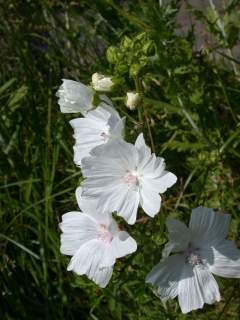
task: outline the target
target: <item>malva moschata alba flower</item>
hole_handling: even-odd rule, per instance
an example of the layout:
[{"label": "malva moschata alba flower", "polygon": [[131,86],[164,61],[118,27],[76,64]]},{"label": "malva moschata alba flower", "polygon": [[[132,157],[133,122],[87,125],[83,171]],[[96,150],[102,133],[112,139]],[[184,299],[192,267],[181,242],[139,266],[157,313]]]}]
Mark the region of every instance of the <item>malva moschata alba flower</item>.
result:
[{"label": "malva moschata alba flower", "polygon": [[117,211],[117,214],[121,216],[130,224],[135,224],[139,203],[143,209],[149,216],[153,217],[159,212],[161,203],[161,198],[159,194],[164,192],[176,182],[177,178],[174,174],[165,170],[165,163],[164,159],[152,154],[150,148],[146,145],[142,133],[137,138],[135,145],[128,143],[121,139],[114,139],[103,146],[97,147],[91,152],[91,157],[84,158],[82,161],[82,171],[86,180],[82,183],[84,196],[98,200],[98,206],[100,210],[104,211],[108,209],[112,212]]},{"label": "malva moschata alba flower", "polygon": [[77,118],[70,121],[71,126],[73,127],[74,131],[75,144],[73,148],[74,150],[74,161],[76,165],[81,166],[81,162],[83,158],[89,156],[92,149],[100,145],[107,143],[110,139],[123,137],[125,119],[121,119],[117,111],[113,107],[103,102],[97,108],[93,110],[88,112],[84,118]]},{"label": "malva moschata alba flower", "polygon": [[156,294],[164,301],[177,297],[183,314],[203,307],[204,303],[211,304],[220,300],[219,288],[217,283],[212,274],[223,277],[232,278],[240,278],[240,250],[238,250],[233,242],[225,239],[229,230],[230,215],[216,212],[212,209],[203,207],[199,207],[192,210],[189,227],[177,220],[168,218],[166,223],[169,233],[169,241],[166,246],[164,251],[163,258],[152,270],[146,277],[146,282],[151,283],[156,290]]},{"label": "malva moschata alba flower", "polygon": [[62,220],[60,224],[60,228],[62,232],[61,237],[61,245],[60,250],[62,254],[73,256],[68,266],[67,270],[72,271],[80,275],[85,275],[101,287],[105,287],[109,282],[116,259],[132,253],[136,251],[137,247],[136,241],[125,231],[120,231],[117,224],[108,211],[102,212],[97,211],[95,201],[91,200],[85,200],[82,196],[82,189],[79,187],[76,191],[76,196],[78,203],[78,205],[82,212],[77,211],[69,212],[63,215]]},{"label": "malva moschata alba flower", "polygon": [[103,74],[95,73],[92,76],[92,86],[94,90],[102,92],[107,92],[111,91],[114,85],[114,82],[113,82],[111,77],[102,75]]}]

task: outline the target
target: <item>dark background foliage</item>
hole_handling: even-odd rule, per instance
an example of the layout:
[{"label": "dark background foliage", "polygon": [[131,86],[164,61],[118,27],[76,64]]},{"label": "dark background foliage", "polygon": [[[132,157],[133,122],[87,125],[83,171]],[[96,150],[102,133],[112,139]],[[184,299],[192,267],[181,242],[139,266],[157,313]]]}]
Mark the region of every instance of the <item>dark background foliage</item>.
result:
[{"label": "dark background foliage", "polygon": [[[182,316],[175,300],[164,306],[144,282],[145,275],[160,258],[162,249],[167,239],[164,223],[166,216],[170,215],[188,222],[191,209],[199,205],[209,206],[232,214],[230,238],[238,242],[240,202],[240,106],[239,11],[239,1],[159,1],[155,0],[121,1],[106,0],[84,1],[1,1],[0,15],[1,19],[0,34],[1,63],[0,94],[0,214],[1,218],[0,241],[1,250],[0,265],[1,300],[0,309],[1,319],[171,319],[239,319],[239,281],[228,279],[218,279],[222,294],[222,301],[214,306],[205,306],[203,310]],[[112,280],[107,288],[102,290],[84,277],[79,277],[65,270],[69,259],[59,254],[59,233],[58,224],[62,214],[76,208],[74,192],[81,179],[81,172],[73,165],[72,130],[68,123],[72,116],[60,114],[55,93],[63,78],[69,78],[89,83],[91,74],[96,71],[121,77],[123,85],[113,96],[117,110],[127,117],[127,141],[134,141],[139,132],[143,131],[149,144],[157,153],[165,158],[169,169],[179,177],[177,184],[164,195],[161,213],[152,220],[140,212],[137,224],[131,228],[118,219],[137,241],[139,245],[138,252],[117,262]],[[154,43],[155,57],[152,61],[142,65],[141,70],[134,80],[128,73],[133,63],[127,64],[127,72],[122,72],[106,59],[106,50],[109,46],[122,47],[124,35],[133,40],[142,32]],[[144,110],[130,112],[124,105],[123,100],[126,90],[134,90],[138,83],[144,87]]]}]

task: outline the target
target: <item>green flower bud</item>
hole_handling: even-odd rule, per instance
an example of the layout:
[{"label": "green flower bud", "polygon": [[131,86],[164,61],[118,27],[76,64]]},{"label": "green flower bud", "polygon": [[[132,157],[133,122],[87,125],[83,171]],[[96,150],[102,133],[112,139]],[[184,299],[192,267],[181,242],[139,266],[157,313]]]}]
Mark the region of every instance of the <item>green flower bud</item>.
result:
[{"label": "green flower bud", "polygon": [[113,46],[110,46],[107,50],[106,54],[107,58],[107,59],[109,62],[109,63],[113,64],[117,63],[118,59],[118,53],[119,49]]},{"label": "green flower bud", "polygon": [[139,64],[132,64],[129,71],[130,77],[134,78],[134,77],[138,76],[139,73],[141,69],[141,65]]},{"label": "green flower bud", "polygon": [[129,37],[125,36],[122,41],[121,48],[122,46],[122,49],[128,50],[132,48],[133,46],[133,42]]},{"label": "green flower bud", "polygon": [[156,50],[155,51],[155,46],[153,41],[151,40],[149,40],[143,47],[143,52],[148,56],[152,56],[154,55]]}]

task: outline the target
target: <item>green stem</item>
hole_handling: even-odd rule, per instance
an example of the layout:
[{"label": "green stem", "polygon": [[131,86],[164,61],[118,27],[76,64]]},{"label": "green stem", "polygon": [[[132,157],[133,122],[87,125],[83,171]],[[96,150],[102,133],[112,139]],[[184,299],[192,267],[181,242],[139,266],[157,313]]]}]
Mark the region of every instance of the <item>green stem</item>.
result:
[{"label": "green stem", "polygon": [[148,129],[149,136],[151,144],[151,148],[154,154],[155,152],[155,146],[152,134],[150,125],[146,109],[143,104],[144,117],[145,116],[146,121]]},{"label": "green stem", "polygon": [[[135,84],[136,92],[139,93],[140,96],[142,93],[140,82],[138,78],[136,76],[134,79]],[[140,126],[141,128],[143,124],[143,119],[142,115],[141,104],[139,104],[138,109],[138,115]]]},{"label": "green stem", "polygon": [[227,104],[231,115],[233,120],[235,123],[236,125],[238,122],[237,118],[232,108],[230,101],[228,97],[228,95],[222,82],[221,77],[217,74],[219,80],[219,84],[222,90],[223,94],[225,98],[225,100]]}]

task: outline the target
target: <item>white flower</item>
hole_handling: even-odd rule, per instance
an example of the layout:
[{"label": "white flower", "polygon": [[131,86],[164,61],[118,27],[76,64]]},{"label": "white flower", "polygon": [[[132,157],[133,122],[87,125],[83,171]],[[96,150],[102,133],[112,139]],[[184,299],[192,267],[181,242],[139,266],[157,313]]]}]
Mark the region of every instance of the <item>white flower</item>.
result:
[{"label": "white flower", "polygon": [[81,166],[81,162],[83,158],[89,156],[91,150],[97,146],[107,143],[111,139],[117,137],[122,137],[124,129],[125,119],[121,119],[117,111],[111,106],[105,103],[101,103],[100,106],[93,110],[88,112],[84,118],[77,118],[70,121],[70,123],[74,130],[74,137],[76,141],[74,147],[74,161],[76,165]]},{"label": "white flower", "polygon": [[165,163],[163,158],[158,157],[154,154],[151,154],[150,148],[146,146],[142,133],[137,138],[135,145],[126,142],[121,139],[115,139],[102,146],[96,148],[91,152],[92,157],[82,159],[82,171],[86,179],[83,183],[84,196],[91,197],[99,200],[98,204],[99,210],[103,210],[117,211],[118,215],[122,216],[129,224],[135,224],[136,217],[139,204],[148,215],[152,217],[158,213],[160,209],[161,199],[159,193],[163,193],[176,182],[177,179],[175,175],[165,170]]},{"label": "white flower", "polygon": [[133,92],[127,92],[126,102],[126,106],[131,110],[135,110],[135,109],[137,106],[140,100],[140,96],[139,93]]},{"label": "white flower", "polygon": [[79,275],[85,275],[101,287],[105,287],[111,278],[113,266],[117,258],[119,258],[136,251],[137,247],[136,241],[125,231],[120,231],[116,223],[113,219],[111,214],[107,211],[99,213],[96,209],[96,203],[92,200],[85,200],[82,196],[82,191],[80,187],[76,191],[76,195],[79,207],[81,208],[82,212],[75,211],[64,214],[62,218],[62,223],[60,223],[60,227],[63,233],[61,235],[61,245],[60,250],[62,254],[73,256],[68,266],[68,271],[73,271]]},{"label": "white flower", "polygon": [[[203,307],[204,303],[210,304],[220,300],[220,295],[218,286],[212,274],[229,278],[240,278],[240,252],[232,241],[226,240],[230,219],[229,215],[216,212],[209,208],[199,207],[192,210],[190,222],[188,227],[183,223],[177,220],[171,218],[167,219],[167,226],[169,233],[169,241],[166,246],[165,251],[165,257],[152,270],[146,277],[146,282],[150,283],[157,289],[157,293],[163,301],[175,298],[177,295],[182,312],[186,313]],[[169,256],[171,252],[176,253]]]},{"label": "white flower", "polygon": [[94,93],[94,92],[91,88],[86,86],[80,82],[77,82],[72,80],[62,79],[63,82],[56,94],[59,98],[58,103],[59,103],[61,112],[66,113],[76,113],[80,112],[84,115],[90,110],[95,107],[92,104]]},{"label": "white flower", "polygon": [[98,73],[94,73],[92,76],[92,86],[96,91],[100,91],[105,92],[111,91],[112,88],[114,84],[111,77],[108,77]]}]

